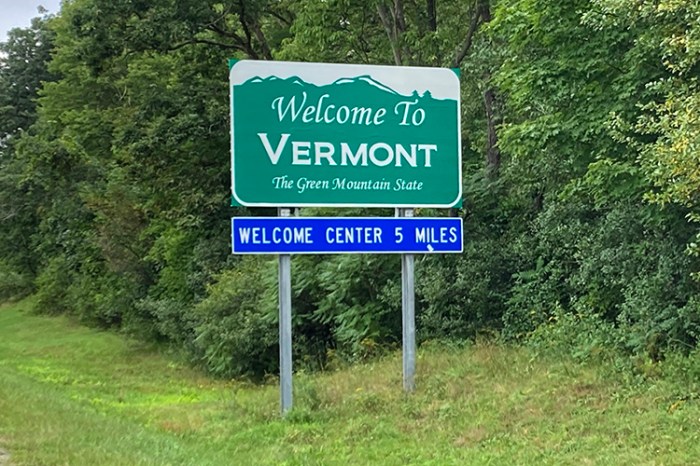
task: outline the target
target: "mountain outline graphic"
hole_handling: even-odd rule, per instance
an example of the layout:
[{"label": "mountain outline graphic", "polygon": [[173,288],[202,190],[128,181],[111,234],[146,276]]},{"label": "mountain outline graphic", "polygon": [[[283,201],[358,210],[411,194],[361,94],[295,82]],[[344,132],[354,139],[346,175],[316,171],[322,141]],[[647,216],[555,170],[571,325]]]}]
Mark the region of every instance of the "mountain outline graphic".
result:
[{"label": "mountain outline graphic", "polygon": [[370,86],[374,89],[389,94],[394,97],[417,98],[425,99],[454,101],[454,99],[438,99],[434,98],[428,89],[423,94],[419,94],[415,89],[411,95],[407,95],[400,93],[368,75],[361,75],[353,77],[342,77],[329,84],[319,85],[307,82],[297,76],[291,76],[287,78],[282,78],[272,75],[264,78],[259,76],[255,76],[236,86],[241,86],[265,84],[290,84],[317,89],[330,88],[337,88],[338,86],[355,85]]}]

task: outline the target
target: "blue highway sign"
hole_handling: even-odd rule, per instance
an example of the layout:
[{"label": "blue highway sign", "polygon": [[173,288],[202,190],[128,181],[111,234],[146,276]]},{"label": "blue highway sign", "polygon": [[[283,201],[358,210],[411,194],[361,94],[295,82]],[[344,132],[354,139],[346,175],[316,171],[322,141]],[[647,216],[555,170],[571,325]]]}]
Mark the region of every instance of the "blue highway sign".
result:
[{"label": "blue highway sign", "polygon": [[390,217],[235,217],[232,220],[232,253],[237,254],[327,254],[350,253],[461,253],[463,249],[463,237],[462,222],[461,218]]}]

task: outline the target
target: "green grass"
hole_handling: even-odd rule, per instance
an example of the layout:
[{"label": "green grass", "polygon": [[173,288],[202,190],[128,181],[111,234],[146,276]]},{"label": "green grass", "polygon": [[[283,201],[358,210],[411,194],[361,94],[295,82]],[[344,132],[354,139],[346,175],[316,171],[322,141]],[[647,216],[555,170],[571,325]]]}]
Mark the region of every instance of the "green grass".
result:
[{"label": "green grass", "polygon": [[295,376],[295,409],[285,420],[278,417],[278,390],[275,383],[259,386],[238,382],[214,380],[151,348],[110,333],[79,327],[66,318],[40,317],[29,314],[30,301],[0,307],[0,447],[11,454],[11,464],[22,465],[350,465],[452,465],[687,465],[700,463],[700,406],[694,401],[677,401],[663,380],[630,387],[603,367],[576,365],[565,359],[538,360],[525,349],[480,344],[462,349],[449,349],[428,345],[419,351],[417,391],[409,397],[401,392],[401,354],[395,354],[380,361],[332,373]]}]

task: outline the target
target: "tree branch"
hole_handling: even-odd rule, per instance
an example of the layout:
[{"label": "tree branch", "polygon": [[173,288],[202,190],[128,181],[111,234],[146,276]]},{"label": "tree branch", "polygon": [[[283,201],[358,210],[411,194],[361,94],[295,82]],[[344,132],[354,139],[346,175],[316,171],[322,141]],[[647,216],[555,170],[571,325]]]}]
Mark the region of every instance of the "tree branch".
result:
[{"label": "tree branch", "polygon": [[390,42],[394,59],[396,65],[402,65],[402,59],[401,50],[398,43],[398,37],[395,25],[391,14],[383,3],[379,3],[377,6],[377,11],[381,21],[385,29]]},{"label": "tree branch", "polygon": [[271,49],[270,49],[266,38],[260,26],[259,22],[256,21],[252,24],[253,30],[257,39],[261,45],[263,57],[268,60],[273,60]]},{"label": "tree branch", "polygon": [[230,14],[231,9],[228,6],[219,16],[215,18],[209,23],[204,25],[205,30],[206,29],[210,29],[210,27],[215,27],[221,31],[226,32],[216,26],[216,24],[220,22],[220,21],[224,21],[227,15]]},{"label": "tree branch", "polygon": [[286,25],[290,27],[293,23],[293,19],[287,18],[286,18],[281,14],[271,9],[266,9],[265,11],[272,16],[276,18]]},{"label": "tree branch", "polygon": [[239,46],[244,47],[245,44],[242,38],[237,34],[233,32],[226,31],[215,24],[211,23],[204,28],[224,37],[229,38],[235,41]]},{"label": "tree branch", "polygon": [[235,44],[227,44],[210,40],[202,39],[191,39],[186,41],[168,48],[169,51],[173,51],[184,47],[189,45],[200,44],[210,45],[219,47],[223,49],[238,50],[246,52],[245,47]]},{"label": "tree branch", "polygon": [[246,37],[246,46],[248,50],[248,55],[252,58],[257,59],[259,58],[257,53],[254,49],[252,43],[252,35],[246,20],[246,16],[245,5],[243,0],[239,0],[239,5],[240,9],[239,16],[239,22],[242,27]]},{"label": "tree branch", "polygon": [[480,23],[483,14],[481,0],[475,0],[474,10],[465,39],[460,47],[456,52],[454,57],[450,65],[451,68],[459,68],[472,45],[474,35]]}]

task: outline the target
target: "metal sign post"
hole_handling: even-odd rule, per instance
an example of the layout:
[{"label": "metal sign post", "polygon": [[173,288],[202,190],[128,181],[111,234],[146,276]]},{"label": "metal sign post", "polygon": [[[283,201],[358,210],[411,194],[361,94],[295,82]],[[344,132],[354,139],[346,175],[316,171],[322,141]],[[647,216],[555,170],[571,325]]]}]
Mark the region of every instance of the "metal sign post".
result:
[{"label": "metal sign post", "polygon": [[[405,392],[413,392],[415,388],[416,354],[415,306],[414,269],[414,254],[401,254],[402,274],[402,318],[403,364],[403,387]],[[396,209],[397,216],[402,217],[413,217],[413,209]]]},{"label": "metal sign post", "polygon": [[[292,314],[291,291],[291,256],[288,254],[279,254],[279,273],[278,277],[279,295],[279,338],[280,370],[280,405],[282,415],[286,414],[292,407],[293,403],[292,392]],[[281,217],[290,217],[290,208],[279,208],[277,214]]]}]

